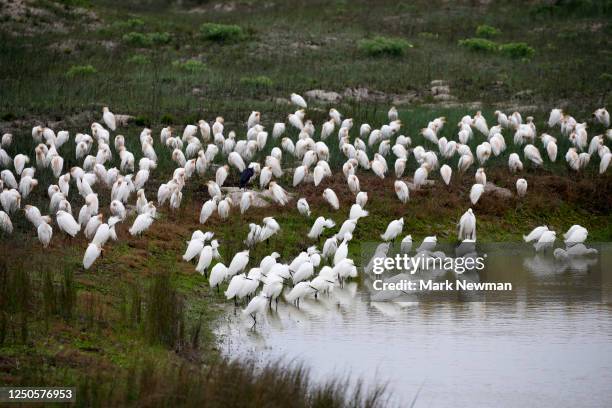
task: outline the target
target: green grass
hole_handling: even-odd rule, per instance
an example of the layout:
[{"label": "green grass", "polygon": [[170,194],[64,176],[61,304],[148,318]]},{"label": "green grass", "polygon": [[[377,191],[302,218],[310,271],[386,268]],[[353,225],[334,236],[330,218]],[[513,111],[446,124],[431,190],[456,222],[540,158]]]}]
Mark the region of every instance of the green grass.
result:
[{"label": "green grass", "polygon": [[476,37],[489,38],[495,37],[501,34],[501,30],[492,26],[484,24],[477,26],[476,31]]},{"label": "green grass", "polygon": [[140,47],[151,47],[157,45],[161,45],[168,44],[172,39],[171,35],[167,32],[156,32],[148,33],[134,32],[130,32],[123,35],[122,38],[123,42],[133,46]]},{"label": "green grass", "polygon": [[66,77],[69,78],[80,77],[85,76],[89,76],[97,73],[97,71],[95,67],[91,65],[75,65],[70,67],[66,73]]},{"label": "green grass", "polygon": [[246,35],[244,31],[240,26],[232,24],[205,23],[200,26],[200,32],[203,38],[207,40],[219,42],[226,42],[237,41],[245,38]]},{"label": "green grass", "polygon": [[503,44],[499,46],[499,52],[512,58],[525,58],[529,59],[535,54],[535,50],[527,44],[522,42],[512,43]]},{"label": "green grass", "polygon": [[272,79],[266,76],[260,75],[262,76],[248,77],[240,77],[240,84],[244,86],[259,89],[264,89],[272,87],[273,83]]},{"label": "green grass", "polygon": [[114,27],[122,28],[137,29],[143,28],[145,25],[145,21],[140,18],[131,18],[122,21],[118,21],[113,24]]},{"label": "green grass", "polygon": [[359,42],[358,46],[361,51],[371,56],[381,56],[385,55],[394,56],[403,56],[408,48],[412,48],[412,44],[405,40],[400,38],[389,38],[381,36],[377,36],[370,39],[364,39]]},{"label": "green grass", "polygon": [[191,73],[196,73],[204,71],[206,69],[206,65],[200,61],[196,60],[178,61],[179,60],[172,62],[172,66],[181,70]]},{"label": "green grass", "polygon": [[139,65],[149,65],[151,62],[150,58],[144,55],[137,54],[129,58],[128,61],[129,63]]},{"label": "green grass", "polygon": [[466,38],[468,39],[459,40],[458,44],[461,46],[466,48],[472,51],[488,53],[495,53],[498,49],[498,45],[494,42],[490,40],[483,38]]},{"label": "green grass", "polygon": [[[530,102],[546,108],[566,100],[574,114],[593,112],[595,101],[610,105],[610,93],[594,79],[610,73],[607,62],[611,26],[605,14],[556,15],[552,18],[530,13],[534,6],[517,7],[496,2],[483,8],[464,3],[454,5],[452,13],[444,12],[440,2],[417,1],[402,7],[386,1],[367,6],[359,3],[333,11],[336,7],[294,7],[282,1],[273,7],[249,10],[239,7],[230,12],[187,13],[180,7],[165,8],[161,3],[147,6],[129,1],[118,6],[97,0],[91,6],[102,22],[96,29],[85,34],[78,30],[50,35],[34,34],[29,37],[16,37],[0,32],[0,116],[10,113],[19,118],[33,117],[43,120],[75,114],[102,101],[115,111],[158,118],[167,112],[179,118],[195,116],[204,106],[204,100],[191,92],[196,86],[214,97],[205,104],[208,110],[232,120],[243,120],[238,116],[251,110],[278,111],[283,107],[270,102],[275,98],[312,89],[325,89],[341,92],[346,88],[362,86],[385,93],[417,92],[415,104],[428,103],[427,92],[433,79],[446,79],[459,103],[480,100],[487,104],[509,104],[514,94],[527,89],[532,90]],[[458,45],[458,41],[474,36],[474,18],[500,30],[499,43],[525,43],[537,51],[528,64],[516,64],[515,60],[498,53],[478,53]],[[382,73],[379,59],[357,49],[356,43],[377,36],[402,39],[414,45],[404,58],[386,58]],[[211,23],[238,26],[249,41],[202,41],[201,25]],[[173,68],[171,62],[196,59],[207,64],[206,77]],[[71,66],[93,65],[98,72],[76,81],[64,77]],[[241,78],[255,78],[263,74],[274,80],[273,87],[255,88],[241,84]],[[78,42],[73,53],[58,55],[51,46],[69,40]],[[144,48],[151,63],[146,69],[131,60],[136,48]],[[168,44],[151,44],[150,33],[168,33],[171,38]],[[147,46],[134,46],[122,40],[123,36],[137,33],[134,41]],[[113,41],[119,45],[111,50],[99,45],[99,41]],[[572,48],[572,58],[558,58],[559,52]],[[400,12],[411,12],[411,18],[394,18]],[[569,38],[559,37],[560,32],[577,33]],[[44,95],[33,99],[32,94]]]}]

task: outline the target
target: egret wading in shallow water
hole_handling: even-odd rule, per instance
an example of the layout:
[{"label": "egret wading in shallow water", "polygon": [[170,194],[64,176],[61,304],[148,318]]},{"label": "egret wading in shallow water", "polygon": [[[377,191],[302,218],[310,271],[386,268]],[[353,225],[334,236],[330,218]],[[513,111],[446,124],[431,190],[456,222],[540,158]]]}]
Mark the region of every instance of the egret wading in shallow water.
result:
[{"label": "egret wading in shallow water", "polygon": [[265,314],[270,298],[264,295],[265,294],[261,294],[254,297],[251,300],[243,311],[243,314],[250,315],[253,319],[253,325],[257,324],[257,314]]},{"label": "egret wading in shallow water", "polygon": [[534,246],[537,252],[545,251],[553,247],[554,243],[556,239],[556,232],[548,230],[543,232],[537,241]]},{"label": "egret wading in shallow water", "polygon": [[300,300],[306,297],[313,297],[319,291],[311,285],[310,281],[303,281],[305,282],[300,282],[294,286],[291,290],[284,298],[289,302],[295,304],[295,306],[299,308]]}]

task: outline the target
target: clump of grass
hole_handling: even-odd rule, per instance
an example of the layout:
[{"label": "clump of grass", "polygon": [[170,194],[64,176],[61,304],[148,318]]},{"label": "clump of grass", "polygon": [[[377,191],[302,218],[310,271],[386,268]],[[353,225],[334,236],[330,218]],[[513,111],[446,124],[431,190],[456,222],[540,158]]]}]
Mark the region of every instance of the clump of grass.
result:
[{"label": "clump of grass", "polygon": [[377,36],[371,39],[363,39],[358,44],[358,48],[362,51],[371,56],[384,56],[382,55],[399,56],[404,55],[406,49],[414,47],[413,45],[404,39],[398,38],[392,38],[380,36]]},{"label": "clump of grass", "polygon": [[578,38],[580,36],[578,31],[574,31],[570,29],[566,30],[559,31],[556,36],[560,39],[567,40],[574,40]]},{"label": "clump of grass", "polygon": [[238,41],[247,37],[244,31],[239,25],[232,25],[213,23],[205,23],[200,26],[200,32],[203,38],[207,40],[219,42],[227,42]]},{"label": "clump of grass", "polygon": [[171,37],[170,33],[166,32],[154,32],[147,34],[148,38],[152,41],[153,44],[167,44],[171,41]]},{"label": "clump of grass", "polygon": [[133,29],[143,27],[145,24],[143,20],[139,18],[131,18],[127,20],[126,20],[123,22],[126,27],[133,28]]},{"label": "clump of grass", "polygon": [[135,30],[141,28],[145,26],[145,22],[142,19],[138,18],[128,18],[130,19],[118,21],[114,23],[113,22],[113,27],[119,28],[120,29],[127,28]]},{"label": "clump of grass", "polygon": [[12,343],[19,343],[24,344],[28,341],[29,333],[29,317],[31,313],[31,304],[33,292],[31,280],[28,270],[21,265],[8,267],[5,262],[0,262],[0,346],[6,343],[12,337]]},{"label": "clump of grass", "polygon": [[499,46],[499,52],[504,55],[508,56],[512,58],[524,58],[528,59],[532,57],[535,53],[534,48],[523,42],[515,42],[511,43],[503,44]]},{"label": "clump of grass", "polygon": [[134,46],[141,47],[150,47],[154,45],[163,45],[168,44],[171,40],[171,36],[168,32],[164,32],[142,33],[133,31],[123,35],[122,40],[127,43]]},{"label": "clump of grass", "polygon": [[206,65],[202,62],[197,60],[192,59],[190,60],[182,61],[178,60],[173,62],[172,65],[176,68],[192,73],[202,72],[206,69]]},{"label": "clump of grass", "polygon": [[55,0],[62,4],[68,7],[87,7],[91,5],[91,1],[89,0]]},{"label": "clump of grass", "polygon": [[417,35],[421,38],[434,40],[439,38],[439,36],[437,33],[427,32],[421,32]]},{"label": "clump of grass", "polygon": [[14,113],[10,112],[5,112],[7,113],[3,113],[0,117],[3,121],[12,121],[16,119],[17,117]]},{"label": "clump of grass", "polygon": [[151,63],[150,58],[144,55],[138,54],[128,58],[127,62],[131,64],[140,65],[147,65]]},{"label": "clump of grass", "polygon": [[173,115],[169,114],[164,114],[160,119],[160,123],[166,125],[170,125],[174,123],[176,123],[176,121]]},{"label": "clump of grass", "polygon": [[612,83],[612,74],[610,73],[602,73],[599,78],[603,81],[610,82],[608,83]]},{"label": "clump of grass", "polygon": [[269,88],[273,86],[273,82],[271,78],[261,75],[263,76],[247,77],[240,77],[240,84],[244,86],[260,89],[263,88]]},{"label": "clump of grass", "polygon": [[138,126],[143,126],[150,127],[151,125],[151,119],[146,116],[138,116],[134,118],[134,124]]},{"label": "clump of grass", "polygon": [[459,41],[459,45],[463,47],[467,48],[473,51],[489,53],[494,53],[499,49],[496,43],[490,40],[482,38],[467,38]]},{"label": "clump of grass", "polygon": [[137,32],[131,32],[123,35],[122,40],[128,44],[143,47],[147,47],[153,44],[152,43],[146,34]]},{"label": "clump of grass", "polygon": [[107,404],[115,406],[134,405],[134,402],[151,406],[172,406],[245,407],[249,406],[292,407],[312,408],[317,407],[354,407],[375,408],[385,406],[389,397],[384,386],[374,387],[368,390],[359,380],[352,385],[348,379],[332,380],[320,383],[314,381],[308,370],[296,364],[271,363],[263,367],[258,366],[255,362],[224,359],[218,359],[202,367],[196,367],[185,362],[178,364],[161,363],[153,358],[146,356],[135,361],[124,370],[110,378],[104,370],[92,370],[93,376],[85,376],[79,380],[77,391],[81,403],[85,406],[95,405],[102,394]]},{"label": "clump of grass", "polygon": [[477,37],[486,38],[492,38],[501,34],[501,30],[500,30],[495,27],[489,25],[483,24],[479,25],[476,29],[476,35]]},{"label": "clump of grass", "polygon": [[67,78],[71,78],[79,76],[89,76],[97,73],[97,72],[96,68],[92,65],[88,64],[89,65],[75,65],[70,67],[66,73]]},{"label": "clump of grass", "polygon": [[144,323],[145,336],[149,343],[154,344],[160,344],[170,348],[180,348],[184,341],[184,308],[183,301],[174,287],[168,274],[160,273],[154,277],[153,283],[149,289],[146,301],[146,309]]}]

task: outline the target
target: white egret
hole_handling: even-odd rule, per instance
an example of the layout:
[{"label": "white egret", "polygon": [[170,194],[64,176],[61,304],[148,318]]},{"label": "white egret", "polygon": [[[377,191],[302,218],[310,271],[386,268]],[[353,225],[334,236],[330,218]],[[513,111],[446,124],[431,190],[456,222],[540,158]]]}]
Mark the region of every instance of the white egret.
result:
[{"label": "white egret", "polygon": [[323,193],[323,197],[334,210],[338,210],[339,208],[339,201],[337,196],[333,190],[329,188],[326,188]]},{"label": "white egret", "polygon": [[230,197],[226,197],[226,198],[220,201],[217,206],[217,211],[220,219],[223,220],[227,220],[228,217],[233,203]]},{"label": "white egret", "polygon": [[60,230],[74,238],[80,230],[80,226],[77,222],[72,215],[64,211],[61,210],[57,212],[56,217],[57,224]]},{"label": "white egret", "polygon": [[278,184],[273,181],[269,183],[269,189],[272,195],[272,197],[276,203],[282,206],[286,205],[290,200],[289,194]]},{"label": "white egret", "polygon": [[257,314],[264,314],[271,298],[263,294],[261,294],[252,298],[242,313],[246,315],[250,315],[253,319],[254,323],[252,324],[256,324],[257,320]]},{"label": "white egret", "polygon": [[335,222],[331,219],[325,219],[322,215],[316,219],[311,228],[309,233],[307,234],[308,238],[313,239],[318,239],[323,232],[325,228],[331,228],[335,226]]},{"label": "white egret", "polygon": [[412,236],[409,234],[403,238],[400,244],[400,249],[402,253],[409,253],[411,250],[413,241],[412,240]]},{"label": "white egret", "polygon": [[409,200],[409,191],[408,187],[405,182],[404,182],[400,180],[396,180],[394,183],[394,189],[397,196],[400,201],[404,204]]},{"label": "white egret", "polygon": [[527,181],[523,178],[521,178],[516,181],[516,187],[517,193],[519,197],[523,197],[525,196],[527,191],[528,185]]},{"label": "white egret", "polygon": [[2,231],[7,234],[12,234],[13,230],[13,227],[12,222],[9,216],[6,212],[0,210],[0,231]]},{"label": "white egret", "polygon": [[471,208],[464,213],[460,219],[459,224],[458,240],[462,241],[467,239],[476,241],[476,218]]},{"label": "white egret", "polygon": [[548,249],[552,248],[556,239],[556,232],[548,230],[549,231],[544,231],[537,241],[534,246],[537,252],[545,251]]},{"label": "white egret", "polygon": [[285,297],[287,301],[295,304],[299,309],[299,304],[300,300],[306,297],[311,296],[317,293],[317,290],[311,285],[309,281],[303,281],[295,285],[292,289]]},{"label": "white egret", "polygon": [[249,250],[245,250],[235,254],[230,263],[228,267],[228,271],[227,272],[228,276],[233,276],[243,272],[249,261]]},{"label": "white egret", "polygon": [[113,131],[117,130],[116,129],[116,119],[114,114],[110,111],[108,107],[103,107],[103,120],[108,128]]},{"label": "white egret", "polygon": [[452,170],[450,166],[449,166],[445,164],[440,168],[440,174],[443,180],[446,185],[449,185],[451,178],[452,174]]},{"label": "white egret", "polygon": [[531,242],[538,241],[544,232],[550,231],[548,230],[550,229],[546,226],[541,226],[534,228],[527,236],[523,236],[523,240],[528,243]]},{"label": "white egret", "polygon": [[307,104],[303,97],[300,95],[296,93],[292,93],[290,97],[291,101],[294,105],[296,105],[301,108],[305,109],[307,108]]},{"label": "white egret", "polygon": [[309,217],[311,213],[309,205],[306,199],[304,198],[300,198],[297,202],[297,208],[300,214]]},{"label": "white egret", "polygon": [[380,236],[386,242],[395,240],[395,239],[402,231],[404,223],[403,217],[396,220],[391,221],[388,225],[386,229],[385,233]]},{"label": "white egret", "polygon": [[470,200],[473,205],[477,203],[484,192],[484,185],[482,184],[476,183],[471,187],[470,194]]},{"label": "white egret", "polygon": [[38,225],[37,230],[37,232],[38,238],[41,243],[43,246],[43,248],[47,248],[52,238],[53,232],[52,227],[48,224],[46,222],[42,222]]},{"label": "white egret", "polygon": [[227,267],[222,263],[217,263],[211,270],[209,280],[209,284],[211,288],[217,287],[218,292],[219,290],[219,286],[228,276],[227,271]]},{"label": "white egret", "polygon": [[84,269],[89,269],[102,252],[101,246],[96,243],[90,243],[87,248],[83,260],[83,265]]}]

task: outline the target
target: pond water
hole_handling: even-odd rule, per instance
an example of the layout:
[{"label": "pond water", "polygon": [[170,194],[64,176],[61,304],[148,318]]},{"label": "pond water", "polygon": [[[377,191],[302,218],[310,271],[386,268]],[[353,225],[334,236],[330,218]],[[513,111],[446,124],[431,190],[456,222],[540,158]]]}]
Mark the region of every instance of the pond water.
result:
[{"label": "pond water", "polygon": [[[588,261],[559,262],[551,255],[534,255],[533,248],[490,250],[486,272],[472,279],[495,282],[512,281],[513,289],[507,292],[490,292],[482,296],[454,292],[443,298],[401,294],[387,295],[372,289],[373,276],[362,271],[359,282],[350,282],[330,294],[303,300],[298,308],[283,301],[252,327],[253,320],[228,304],[228,312],[218,328],[222,351],[233,358],[249,357],[263,364],[278,360],[300,362],[308,367],[315,379],[321,380],[339,375],[362,379],[367,385],[386,384],[392,397],[391,405],[423,407],[469,406],[474,407],[564,407],[612,407],[612,252],[609,246],[599,246],[600,254]],[[394,280],[392,273],[382,278]]]}]

